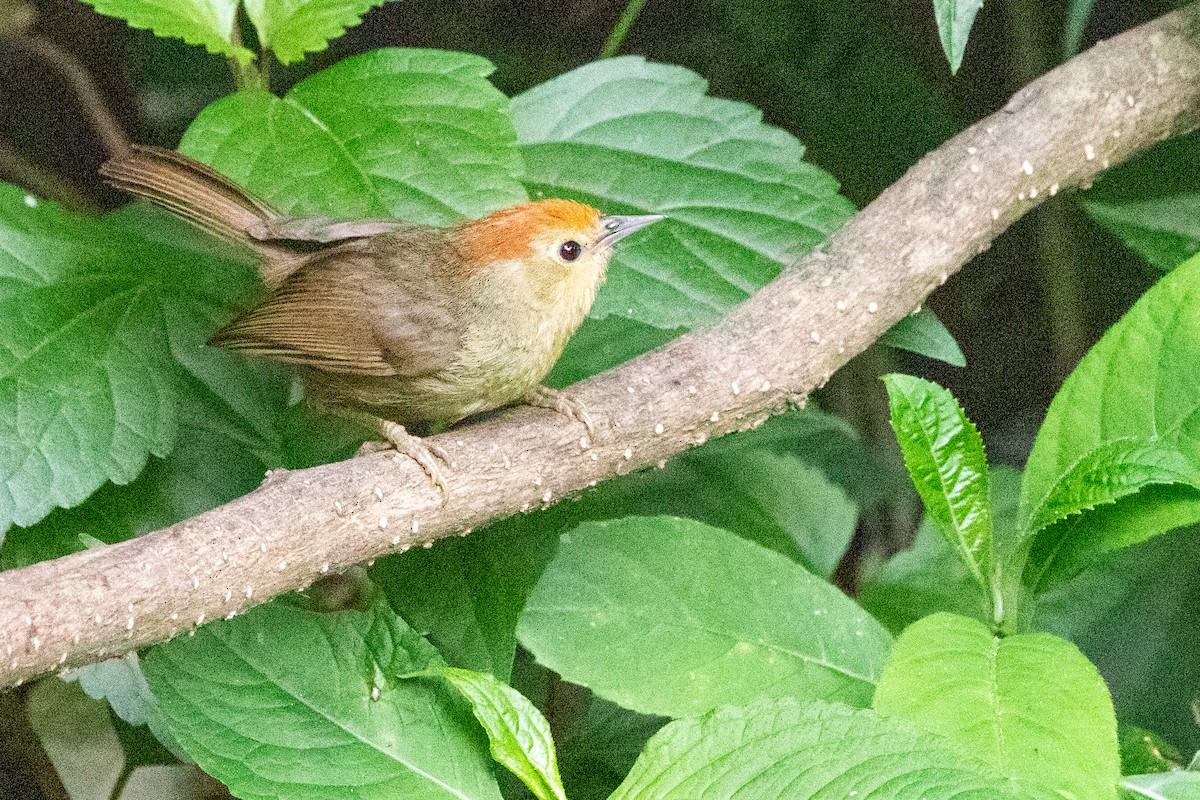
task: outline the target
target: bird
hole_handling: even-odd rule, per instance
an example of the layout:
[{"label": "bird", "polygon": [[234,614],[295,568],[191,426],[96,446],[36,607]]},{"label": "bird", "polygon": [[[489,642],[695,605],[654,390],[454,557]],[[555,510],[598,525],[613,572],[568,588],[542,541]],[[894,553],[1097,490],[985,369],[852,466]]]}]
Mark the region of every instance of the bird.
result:
[{"label": "bird", "polygon": [[478,413],[521,403],[551,408],[583,424],[591,437],[592,419],[579,402],[542,383],[590,309],[617,242],[664,217],[660,215],[605,215],[588,204],[566,199],[533,200],[444,227],[413,224],[397,219],[340,219],[332,216],[285,216],[214,169],[174,150],[138,145],[101,165],[102,176],[113,186],[149,200],[216,237],[248,249],[256,257],[259,275],[268,292],[266,299],[221,327],[207,344],[295,365],[313,404],[374,430],[385,442],[364,444],[363,452],[390,447],[415,459],[447,498],[442,464],[451,465],[447,454],[420,439]]}]

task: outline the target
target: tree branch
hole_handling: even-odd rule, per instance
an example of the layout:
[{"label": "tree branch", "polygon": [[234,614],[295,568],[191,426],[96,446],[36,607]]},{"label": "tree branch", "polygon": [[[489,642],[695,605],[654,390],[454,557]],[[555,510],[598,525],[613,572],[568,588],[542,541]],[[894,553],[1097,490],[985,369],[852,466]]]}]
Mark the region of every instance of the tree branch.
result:
[{"label": "tree branch", "polygon": [[435,438],[458,463],[448,481],[449,502],[443,507],[424,473],[409,459],[388,453],[271,477],[259,490],[224,506],[132,541],[0,574],[0,683],[15,684],[57,667],[83,664],[177,635],[195,625],[229,615],[365,560],[469,531],[490,521],[554,502],[599,481],[655,464],[710,438],[754,426],[804,397],[920,302],[1016,219],[1063,189],[1087,184],[1101,171],[1170,136],[1193,129],[1200,119],[1200,7],[1190,6],[1104,43],[1022,89],[1006,106],[924,158],[837,234],[709,331],[685,335],[668,346],[580,384],[572,390],[598,423],[597,443],[581,446],[582,427],[552,413],[518,408],[485,423]]}]

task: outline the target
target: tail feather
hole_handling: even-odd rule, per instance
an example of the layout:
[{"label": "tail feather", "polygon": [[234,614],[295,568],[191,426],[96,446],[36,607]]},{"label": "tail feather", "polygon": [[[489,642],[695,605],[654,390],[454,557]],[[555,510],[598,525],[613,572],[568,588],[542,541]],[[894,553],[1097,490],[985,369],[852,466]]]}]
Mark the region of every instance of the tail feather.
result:
[{"label": "tail feather", "polygon": [[135,144],[128,153],[108,161],[99,170],[110,185],[148,199],[211,234],[251,249],[260,257],[260,274],[269,286],[278,285],[304,261],[304,255],[279,243],[264,242],[255,238],[250,231],[280,217],[276,211],[212,168],[172,150]]}]

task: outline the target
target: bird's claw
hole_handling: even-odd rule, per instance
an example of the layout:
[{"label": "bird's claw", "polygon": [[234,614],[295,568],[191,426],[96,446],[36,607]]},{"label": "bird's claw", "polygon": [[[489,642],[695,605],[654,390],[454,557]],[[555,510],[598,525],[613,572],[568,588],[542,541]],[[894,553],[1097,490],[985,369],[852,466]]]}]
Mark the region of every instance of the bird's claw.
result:
[{"label": "bird's claw", "polygon": [[526,400],[527,404],[552,410],[562,414],[573,421],[577,421],[584,425],[589,441],[595,441],[595,431],[593,419],[584,405],[579,401],[558,390],[543,386],[539,386],[530,392]]},{"label": "bird's claw", "polygon": [[403,426],[387,420],[379,420],[378,429],[387,441],[366,441],[356,453],[356,457],[393,449],[415,460],[428,475],[439,492],[443,507],[448,501],[448,493],[442,467],[453,469],[455,465],[448,453],[438,445],[425,443],[422,439],[407,432]]}]

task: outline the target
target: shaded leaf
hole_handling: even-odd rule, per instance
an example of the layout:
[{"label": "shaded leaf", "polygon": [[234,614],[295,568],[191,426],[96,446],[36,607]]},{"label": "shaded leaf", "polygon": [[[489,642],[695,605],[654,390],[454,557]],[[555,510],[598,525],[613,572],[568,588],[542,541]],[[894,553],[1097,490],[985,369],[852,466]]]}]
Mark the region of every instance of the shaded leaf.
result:
[{"label": "shaded leaf", "polygon": [[930,309],[922,308],[920,312],[906,316],[884,333],[877,341],[892,347],[905,350],[958,367],[966,367],[966,359],[953,336]]},{"label": "shaded leaf", "polygon": [[1087,21],[1095,4],[1096,0],[1070,0],[1067,12],[1066,29],[1064,39],[1064,58],[1071,58],[1079,49]]},{"label": "shaded leaf", "polygon": [[1184,758],[1176,748],[1157,734],[1135,726],[1122,724],[1118,729],[1122,775],[1136,775],[1170,771],[1184,767]]},{"label": "shaded leaf", "polygon": [[539,660],[569,681],[590,687],[598,695],[640,712],[674,716],[700,713],[727,702],[742,701],[761,694],[840,700],[866,705],[890,641],[887,632],[843,594],[785,558],[721,530],[688,519],[632,517],[617,521],[588,523],[563,536],[559,550],[532,593],[518,624],[518,638]]},{"label": "shaded leaf", "polygon": [[64,682],[54,675],[40,681],[27,695],[26,703],[30,724],[71,800],[109,800],[125,768],[125,756],[109,715],[106,703],[89,698],[78,685]]}]

